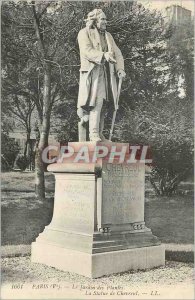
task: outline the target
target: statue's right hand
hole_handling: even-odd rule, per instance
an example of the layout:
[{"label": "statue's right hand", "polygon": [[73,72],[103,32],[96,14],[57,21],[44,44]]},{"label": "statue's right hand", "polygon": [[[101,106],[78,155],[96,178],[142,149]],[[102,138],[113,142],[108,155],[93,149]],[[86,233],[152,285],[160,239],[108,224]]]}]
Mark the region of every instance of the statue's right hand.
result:
[{"label": "statue's right hand", "polygon": [[85,122],[85,123],[89,121],[89,115],[84,115],[82,118],[83,122]]},{"label": "statue's right hand", "polygon": [[106,52],[105,51],[104,56],[107,62],[114,63],[116,63],[116,61],[113,57],[111,52]]},{"label": "statue's right hand", "polygon": [[110,58],[109,52],[105,52],[104,55],[105,58],[108,63],[109,61],[109,56]]}]

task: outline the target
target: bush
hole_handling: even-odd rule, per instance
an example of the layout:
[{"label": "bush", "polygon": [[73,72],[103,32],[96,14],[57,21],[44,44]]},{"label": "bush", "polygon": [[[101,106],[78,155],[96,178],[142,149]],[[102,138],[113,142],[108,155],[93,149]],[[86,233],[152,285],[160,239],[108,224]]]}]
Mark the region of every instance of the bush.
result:
[{"label": "bush", "polygon": [[8,162],[4,156],[5,155],[1,155],[1,170],[2,172],[6,172],[11,170],[11,168]]},{"label": "bush", "polygon": [[3,132],[1,135],[1,163],[2,171],[7,171],[13,168],[14,162],[20,150],[20,148],[17,142],[13,141],[15,140],[11,138],[10,139],[7,133]]},{"label": "bush", "polygon": [[193,119],[186,102],[184,107],[183,100],[176,99],[177,101],[172,100],[166,103],[157,103],[157,107],[154,102],[144,108],[140,106],[133,111],[129,109],[121,121],[116,127],[116,134],[122,141],[131,143],[131,145],[136,144],[149,145],[152,152],[152,157],[153,161],[152,170],[150,176],[150,180],[152,185],[155,190],[156,194],[169,196],[175,192],[180,182],[186,179],[193,171],[193,137],[192,124],[191,120]]},{"label": "bush", "polygon": [[22,154],[19,154],[16,159],[15,162],[15,166],[16,166],[20,169],[22,170],[20,171],[24,171],[27,167],[29,163],[29,159]]}]

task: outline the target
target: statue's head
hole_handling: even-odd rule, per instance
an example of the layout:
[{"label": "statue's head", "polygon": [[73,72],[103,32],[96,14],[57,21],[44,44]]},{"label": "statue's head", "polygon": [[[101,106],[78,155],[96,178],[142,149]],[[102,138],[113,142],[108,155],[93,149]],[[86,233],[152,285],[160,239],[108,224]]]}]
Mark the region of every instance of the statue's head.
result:
[{"label": "statue's head", "polygon": [[105,31],[107,23],[106,16],[102,10],[100,9],[94,9],[93,11],[89,12],[86,21],[86,26],[89,26],[87,27],[92,28],[94,26],[98,28],[100,30]]}]

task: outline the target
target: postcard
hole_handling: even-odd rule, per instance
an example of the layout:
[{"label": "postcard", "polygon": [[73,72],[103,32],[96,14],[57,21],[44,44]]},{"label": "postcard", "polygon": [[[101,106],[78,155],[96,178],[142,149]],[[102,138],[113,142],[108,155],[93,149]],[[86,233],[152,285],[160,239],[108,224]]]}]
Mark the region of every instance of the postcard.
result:
[{"label": "postcard", "polygon": [[1,4],[2,73],[1,152],[2,189],[1,206],[2,217],[1,230],[2,276],[1,299],[185,299],[194,299],[193,267],[194,257],[194,217],[193,139],[194,81],[194,0],[88,1],[44,0],[3,0]]}]

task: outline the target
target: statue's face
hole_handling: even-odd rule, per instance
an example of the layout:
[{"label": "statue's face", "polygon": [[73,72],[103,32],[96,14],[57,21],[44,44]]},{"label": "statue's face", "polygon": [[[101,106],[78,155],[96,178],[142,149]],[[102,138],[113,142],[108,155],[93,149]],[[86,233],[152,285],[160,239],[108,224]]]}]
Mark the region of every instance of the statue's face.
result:
[{"label": "statue's face", "polygon": [[103,31],[106,30],[107,20],[106,19],[106,15],[103,13],[101,13],[98,17],[96,25],[97,25],[97,28]]}]

